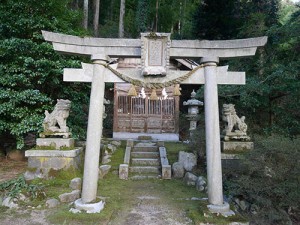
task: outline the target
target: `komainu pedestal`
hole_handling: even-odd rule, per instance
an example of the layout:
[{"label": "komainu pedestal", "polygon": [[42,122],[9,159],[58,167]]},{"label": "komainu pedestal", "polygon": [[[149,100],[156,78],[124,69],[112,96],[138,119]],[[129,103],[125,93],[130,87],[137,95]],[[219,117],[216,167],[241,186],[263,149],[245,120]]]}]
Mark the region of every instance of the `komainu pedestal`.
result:
[{"label": "komainu pedestal", "polygon": [[[74,139],[68,137],[72,135],[71,134],[66,124],[66,121],[69,115],[69,111],[72,103],[68,100],[58,99],[53,111],[50,113],[47,111],[45,111],[45,118],[43,122],[43,126],[44,130],[40,135],[41,138],[37,138],[36,143],[35,149],[25,151],[25,156],[28,157],[28,167],[31,171],[35,168],[38,173],[42,173],[42,177],[48,177],[48,173],[51,169],[54,170],[58,170],[72,168],[76,169],[80,167],[81,161],[81,156],[82,148],[76,148],[75,145]],[[36,172],[30,177],[34,177],[37,172]],[[26,171],[27,174],[32,172]]]},{"label": "komainu pedestal", "polygon": [[225,127],[221,135],[222,140],[221,144],[221,148],[223,152],[234,151],[240,151],[249,150],[253,149],[253,142],[250,142],[250,138],[247,134],[248,125],[245,122],[245,118],[244,116],[240,117],[237,116],[235,109],[235,105],[231,104],[223,104],[222,115],[222,119],[225,123]]}]

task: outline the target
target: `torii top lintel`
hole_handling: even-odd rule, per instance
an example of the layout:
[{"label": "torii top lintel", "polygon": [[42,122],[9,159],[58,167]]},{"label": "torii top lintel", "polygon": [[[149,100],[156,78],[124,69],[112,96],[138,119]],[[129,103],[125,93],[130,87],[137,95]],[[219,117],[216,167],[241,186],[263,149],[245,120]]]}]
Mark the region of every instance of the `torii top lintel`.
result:
[{"label": "torii top lintel", "polygon": [[[113,57],[134,57],[138,58],[141,57],[141,39],[130,39],[108,38],[80,37],[45,31],[42,31],[43,36],[46,41],[52,42],[54,50],[66,54],[89,55],[93,56],[94,55],[101,54]],[[172,58],[195,58],[204,57],[227,58],[249,56],[251,56],[255,54],[257,47],[266,45],[267,40],[267,36],[252,38],[244,39],[208,41],[209,40],[171,40],[169,57]]]}]

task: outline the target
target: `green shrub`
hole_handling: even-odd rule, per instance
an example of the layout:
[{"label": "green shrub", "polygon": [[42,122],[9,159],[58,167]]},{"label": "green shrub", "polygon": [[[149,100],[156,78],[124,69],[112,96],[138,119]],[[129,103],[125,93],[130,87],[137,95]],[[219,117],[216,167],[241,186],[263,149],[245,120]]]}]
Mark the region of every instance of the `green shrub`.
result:
[{"label": "green shrub", "polygon": [[39,185],[31,184],[26,183],[26,179],[25,181],[24,176],[21,176],[16,179],[6,181],[0,184],[0,193],[4,193],[3,194],[12,198],[18,197],[17,196],[21,193],[31,197],[33,199],[46,197],[46,195],[44,191],[44,187]]},{"label": "green shrub", "polygon": [[248,215],[255,224],[285,224],[300,223],[299,207],[300,203],[300,154],[299,149],[300,139],[293,140],[279,136],[272,136],[270,137],[257,137],[255,140],[255,149],[247,154],[242,162],[242,166],[246,166],[247,170],[231,171],[231,179],[225,178],[225,187],[230,194],[243,199],[252,205],[258,206],[258,210],[256,214],[248,212]]}]

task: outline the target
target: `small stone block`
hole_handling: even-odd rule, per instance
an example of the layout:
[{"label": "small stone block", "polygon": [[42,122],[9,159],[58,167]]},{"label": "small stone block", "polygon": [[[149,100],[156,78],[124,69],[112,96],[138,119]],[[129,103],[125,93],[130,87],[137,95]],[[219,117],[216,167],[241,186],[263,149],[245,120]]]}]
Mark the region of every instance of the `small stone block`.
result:
[{"label": "small stone block", "polygon": [[69,203],[67,202],[72,202],[79,198],[80,196],[80,190],[73,190],[73,191],[69,193],[65,193],[58,196],[60,200],[60,202]]},{"label": "small stone block", "polygon": [[254,146],[254,143],[252,142],[230,142],[232,141],[228,142],[222,141],[221,143],[221,147],[223,152],[230,151],[242,151],[253,150]]},{"label": "small stone block", "polygon": [[73,190],[81,190],[81,182],[82,184],[81,178],[73,178],[70,182],[70,183],[69,187]]},{"label": "small stone block", "polygon": [[162,179],[171,179],[171,165],[163,165],[162,168]]},{"label": "small stone block", "polygon": [[107,175],[110,169],[111,169],[111,165],[101,165],[99,168],[99,179],[103,179],[105,175]]},{"label": "small stone block", "polygon": [[124,180],[128,179],[128,169],[129,169],[127,164],[120,164],[119,169],[119,178],[122,179],[126,179]]},{"label": "small stone block", "polygon": [[130,147],[134,147],[134,141],[132,139],[128,139],[127,142],[126,146]]}]

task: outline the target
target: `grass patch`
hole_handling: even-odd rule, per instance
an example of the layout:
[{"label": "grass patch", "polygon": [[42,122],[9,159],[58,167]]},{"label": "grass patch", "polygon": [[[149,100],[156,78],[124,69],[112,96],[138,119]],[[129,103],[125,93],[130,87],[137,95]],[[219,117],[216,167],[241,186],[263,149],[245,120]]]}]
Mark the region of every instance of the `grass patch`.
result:
[{"label": "grass patch", "polygon": [[170,165],[171,165],[175,162],[178,161],[178,155],[179,151],[183,151],[190,152],[190,149],[188,145],[183,143],[177,142],[165,142],[165,146],[167,151],[167,154]]}]

